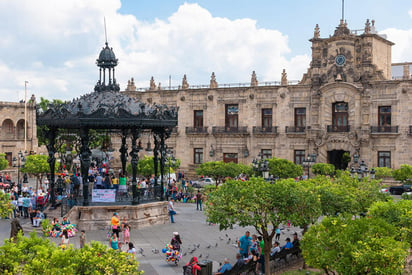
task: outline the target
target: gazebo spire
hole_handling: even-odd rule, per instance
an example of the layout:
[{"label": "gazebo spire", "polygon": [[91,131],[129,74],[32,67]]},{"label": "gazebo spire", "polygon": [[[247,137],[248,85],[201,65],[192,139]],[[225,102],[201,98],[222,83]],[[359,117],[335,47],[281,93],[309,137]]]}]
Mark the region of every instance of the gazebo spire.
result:
[{"label": "gazebo spire", "polygon": [[[120,86],[116,83],[115,74],[115,68],[118,64],[118,60],[115,55],[112,48],[109,48],[107,40],[105,44],[99,55],[99,57],[96,61],[96,63],[99,68],[99,79],[95,87],[95,91],[111,90],[116,91],[120,91]],[[107,71],[107,78],[106,75],[106,69]]]}]

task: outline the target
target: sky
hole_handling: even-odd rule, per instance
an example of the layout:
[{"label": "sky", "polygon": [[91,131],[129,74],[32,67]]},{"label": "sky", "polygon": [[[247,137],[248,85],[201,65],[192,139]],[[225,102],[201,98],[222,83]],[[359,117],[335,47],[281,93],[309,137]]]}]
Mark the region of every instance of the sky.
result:
[{"label": "sky", "polygon": [[[153,76],[156,82],[168,87],[170,76],[172,86],[181,85],[184,73],[190,85],[209,84],[211,72],[215,72],[217,82],[221,84],[250,82],[251,72],[255,71],[260,82],[280,80],[282,70],[286,69],[289,80],[300,80],[309,66],[311,54],[311,44],[308,40],[312,37],[315,25],[319,24],[321,37],[326,38],[332,34],[342,16],[342,0],[254,0],[200,0],[196,1],[160,0],[0,0],[0,101],[17,102],[25,98],[25,81],[29,81],[26,88],[27,99],[34,93],[39,102],[40,98],[69,100],[92,91],[98,78],[97,57],[105,42],[104,17],[106,21],[107,39],[120,63],[116,68],[116,78],[122,90],[126,89],[127,81],[133,77],[137,88],[149,87],[149,80]],[[396,44],[392,48],[392,62],[412,62],[412,0],[344,0],[344,16],[350,29],[363,29],[366,19],[374,19],[377,31]]]}]

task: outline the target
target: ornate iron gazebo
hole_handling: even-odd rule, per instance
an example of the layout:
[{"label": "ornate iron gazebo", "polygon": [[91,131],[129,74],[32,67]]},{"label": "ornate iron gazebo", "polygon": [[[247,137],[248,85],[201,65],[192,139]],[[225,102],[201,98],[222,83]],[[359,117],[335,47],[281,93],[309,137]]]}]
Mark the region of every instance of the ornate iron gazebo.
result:
[{"label": "ornate iron gazebo", "polygon": [[[59,130],[64,129],[78,133],[81,141],[80,152],[79,152],[83,182],[83,205],[89,205],[88,171],[91,164],[91,152],[89,146],[89,129],[104,129],[112,131],[118,131],[121,135],[121,146],[119,150],[123,173],[125,172],[128,152],[126,141],[130,135],[132,148],[129,153],[131,157],[133,204],[138,204],[137,175],[138,153],[140,149],[137,144],[137,140],[143,131],[149,131],[154,139],[154,150],[155,188],[158,192],[159,198],[163,201],[163,175],[166,155],[165,148],[165,140],[170,137],[173,128],[177,126],[178,108],[155,104],[149,105],[141,102],[120,92],[120,88],[115,79],[115,68],[118,62],[113,51],[107,44],[102,50],[96,62],[100,72],[100,76],[93,92],[82,96],[67,103],[59,104],[50,104],[45,112],[37,105],[37,125],[43,128],[43,134],[47,141],[48,159],[50,167],[50,186],[51,202],[54,206],[56,199],[54,190],[55,184],[55,155],[56,151],[55,143]],[[159,159],[160,163],[161,184],[159,185],[157,180]]]}]

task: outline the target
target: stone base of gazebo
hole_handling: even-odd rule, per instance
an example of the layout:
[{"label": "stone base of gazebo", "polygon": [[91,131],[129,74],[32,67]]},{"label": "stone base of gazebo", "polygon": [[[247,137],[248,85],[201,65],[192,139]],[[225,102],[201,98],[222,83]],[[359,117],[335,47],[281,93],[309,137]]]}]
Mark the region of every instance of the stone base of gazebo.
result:
[{"label": "stone base of gazebo", "polygon": [[108,230],[113,213],[117,212],[121,222],[125,216],[132,229],[141,228],[157,224],[164,224],[170,221],[167,209],[168,201],[163,202],[158,202],[146,203],[138,205],[121,205],[99,206],[75,206],[66,215],[71,222],[75,224],[78,230]]}]

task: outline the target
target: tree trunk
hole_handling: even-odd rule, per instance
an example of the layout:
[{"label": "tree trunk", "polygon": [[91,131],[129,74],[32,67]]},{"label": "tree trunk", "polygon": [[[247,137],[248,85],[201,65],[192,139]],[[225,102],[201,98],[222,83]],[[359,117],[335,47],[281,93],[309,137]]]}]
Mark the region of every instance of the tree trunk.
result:
[{"label": "tree trunk", "polygon": [[273,237],[270,237],[270,235],[268,236],[263,236],[264,242],[264,251],[265,269],[265,273],[266,275],[270,275],[271,274],[270,267],[270,252],[271,250]]}]

